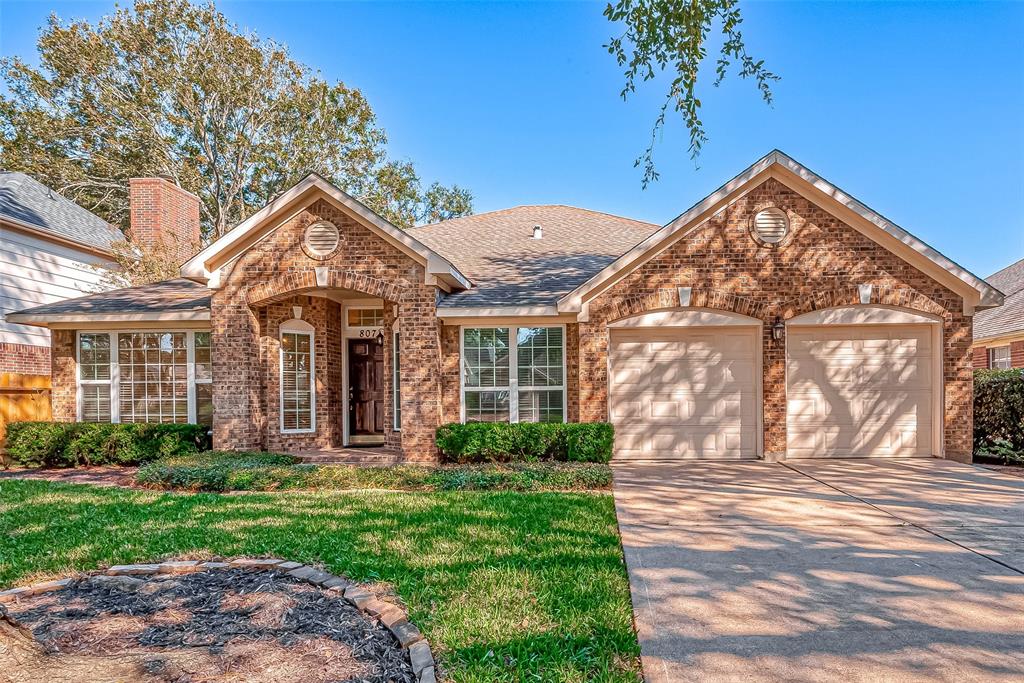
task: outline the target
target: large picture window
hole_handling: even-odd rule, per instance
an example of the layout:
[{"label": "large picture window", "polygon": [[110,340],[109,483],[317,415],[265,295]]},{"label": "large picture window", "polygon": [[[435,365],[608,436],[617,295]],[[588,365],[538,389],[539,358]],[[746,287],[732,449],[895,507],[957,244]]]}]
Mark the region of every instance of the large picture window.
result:
[{"label": "large picture window", "polygon": [[314,371],[313,327],[301,320],[290,320],[281,327],[281,432],[315,432],[315,397],[313,389]]},{"label": "large picture window", "polygon": [[565,418],[564,351],[564,327],[503,327],[499,328],[463,328],[462,351],[463,408],[465,421],[518,422],[563,422]]},{"label": "large picture window", "polygon": [[210,333],[186,331],[147,331],[143,332],[83,332],[78,335],[79,420],[87,422],[103,422],[198,423],[212,426],[212,366],[210,360]]}]

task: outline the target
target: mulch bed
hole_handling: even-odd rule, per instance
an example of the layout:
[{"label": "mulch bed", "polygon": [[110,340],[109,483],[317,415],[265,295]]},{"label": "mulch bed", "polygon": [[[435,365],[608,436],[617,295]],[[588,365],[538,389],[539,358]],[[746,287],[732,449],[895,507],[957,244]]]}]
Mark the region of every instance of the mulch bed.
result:
[{"label": "mulch bed", "polygon": [[7,605],[9,617],[30,631],[47,655],[39,661],[4,661],[4,649],[0,642],[0,670],[29,666],[27,680],[110,682],[128,680],[194,683],[259,680],[274,683],[314,683],[332,681],[376,683],[411,683],[416,680],[408,657],[389,630],[339,596],[279,571],[228,570],[143,576],[89,576],[75,581],[61,590],[41,594]]}]

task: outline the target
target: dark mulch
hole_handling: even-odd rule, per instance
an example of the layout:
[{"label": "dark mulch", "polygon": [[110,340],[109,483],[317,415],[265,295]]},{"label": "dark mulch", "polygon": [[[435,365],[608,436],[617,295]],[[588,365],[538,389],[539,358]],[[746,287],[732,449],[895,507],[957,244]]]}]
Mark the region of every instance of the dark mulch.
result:
[{"label": "dark mulch", "polygon": [[[10,615],[30,630],[47,652],[56,655],[191,652],[196,656],[172,658],[176,674],[165,680],[196,681],[251,680],[306,681],[412,682],[414,678],[408,658],[388,630],[365,616],[340,597],[279,572],[229,569],[188,574],[141,577],[88,576],[61,590],[8,606]],[[157,656],[143,663],[148,671],[155,674],[167,663]]]}]

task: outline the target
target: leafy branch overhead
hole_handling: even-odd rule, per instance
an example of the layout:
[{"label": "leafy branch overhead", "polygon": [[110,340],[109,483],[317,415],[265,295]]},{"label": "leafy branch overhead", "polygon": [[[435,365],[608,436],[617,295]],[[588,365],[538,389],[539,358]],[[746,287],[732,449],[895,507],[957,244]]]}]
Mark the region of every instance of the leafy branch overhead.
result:
[{"label": "leafy branch overhead", "polygon": [[623,99],[636,92],[637,83],[652,80],[665,71],[673,73],[666,96],[652,129],[650,144],[634,164],[644,168],[643,187],[659,178],[654,161],[654,147],[664,127],[669,106],[681,116],[689,132],[691,158],[697,157],[708,138],[700,114],[701,102],[696,92],[700,67],[706,58],[709,34],[717,22],[723,39],[716,64],[714,85],[718,86],[726,77],[730,66],[737,62],[741,78],[753,78],[765,102],[772,104],[771,83],[780,77],[765,69],[763,60],[756,60],[747,53],[740,27],[742,19],[737,0],[620,0],[606,7],[604,14],[611,22],[624,24],[624,32],[604,46],[624,68],[625,85],[621,92]]},{"label": "leafy branch overhead", "polygon": [[330,83],[308,66],[292,60],[285,46],[249,33],[228,22],[212,4],[196,6],[185,0],[137,0],[131,8],[122,8],[93,24],[81,20],[66,24],[53,15],[38,39],[39,69],[16,57],[0,59],[0,72],[9,91],[0,97],[0,167],[27,172],[123,228],[127,225],[127,189],[129,177],[165,175],[202,198],[202,220],[206,237],[215,237],[312,170],[328,178],[401,227],[443,216],[471,214],[472,194],[461,187],[424,186],[411,162],[388,159],[385,135],[363,93],[340,82]]}]

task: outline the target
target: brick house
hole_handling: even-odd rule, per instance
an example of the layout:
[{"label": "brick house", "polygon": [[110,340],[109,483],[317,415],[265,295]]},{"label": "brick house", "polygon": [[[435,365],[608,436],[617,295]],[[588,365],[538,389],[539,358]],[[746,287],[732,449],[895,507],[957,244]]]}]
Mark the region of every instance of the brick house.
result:
[{"label": "brick house", "polygon": [[1024,258],[988,277],[987,282],[1005,295],[1005,301],[1002,307],[981,311],[975,316],[973,332],[974,338],[972,349],[974,369],[997,369],[1024,368]]},{"label": "brick house", "polygon": [[45,326],[64,321],[53,342],[54,414],[57,419],[210,421],[217,448],[309,451],[371,444],[406,461],[433,461],[435,427],[451,421],[610,421],[616,426],[616,458],[756,458],[874,456],[970,457],[972,424],[972,316],[1002,303],[1000,292],[782,153],[774,150],[664,227],[566,206],[524,206],[401,231],[316,174],[307,177],[182,265],[180,280],[22,311],[18,321]]}]

